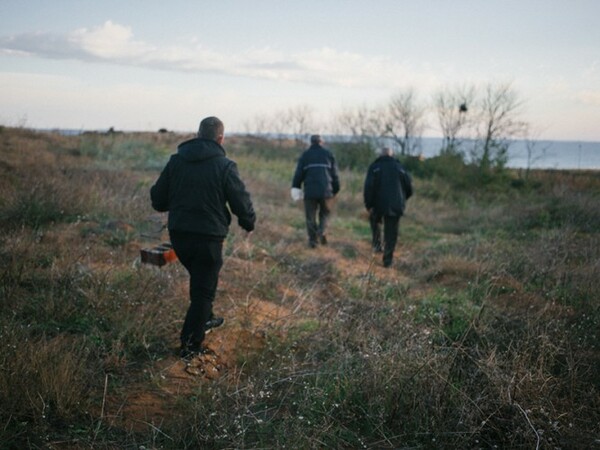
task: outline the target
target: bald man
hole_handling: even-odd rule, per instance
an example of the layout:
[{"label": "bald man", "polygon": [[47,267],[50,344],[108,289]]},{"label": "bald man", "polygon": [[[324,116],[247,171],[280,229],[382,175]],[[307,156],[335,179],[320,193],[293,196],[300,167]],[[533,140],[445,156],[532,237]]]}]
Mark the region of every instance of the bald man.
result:
[{"label": "bald man", "polygon": [[[369,214],[369,218],[372,234],[372,244],[374,252],[383,252],[383,266],[387,268],[392,266],[394,251],[396,246],[400,219],[404,212],[407,200],[413,195],[412,182],[409,174],[398,160],[394,158],[392,149],[385,147],[381,149],[379,157],[369,166],[364,185],[364,204]],[[382,223],[384,237],[382,246],[381,233]]]}]

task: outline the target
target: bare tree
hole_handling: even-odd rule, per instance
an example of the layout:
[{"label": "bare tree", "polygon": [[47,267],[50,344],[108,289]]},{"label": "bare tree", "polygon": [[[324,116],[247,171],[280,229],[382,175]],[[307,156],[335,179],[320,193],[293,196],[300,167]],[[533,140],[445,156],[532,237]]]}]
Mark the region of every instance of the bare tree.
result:
[{"label": "bare tree", "polygon": [[378,113],[364,105],[353,109],[344,109],[336,117],[337,128],[340,130],[340,134],[349,134],[352,142],[376,146],[381,136],[382,127],[378,122]]},{"label": "bare tree", "polygon": [[484,169],[491,167],[502,167],[506,164],[511,140],[524,134],[528,124],[520,119],[521,112],[523,104],[510,82],[496,85],[489,83],[485,88],[480,101],[479,110],[480,115],[477,146],[474,150],[473,159]]},{"label": "bare tree", "polygon": [[443,140],[442,153],[460,153],[460,144],[461,146],[460,134],[468,127],[470,122],[468,111],[473,105],[476,91],[474,86],[461,86],[453,88],[446,88],[439,91],[434,95],[434,102],[441,131],[443,135]]},{"label": "bare tree", "polygon": [[338,113],[335,119],[335,124],[336,132],[350,139],[332,144],[332,149],[336,157],[339,168],[351,168],[363,170],[371,163],[375,153],[375,149],[383,144],[382,139],[382,125],[378,122],[380,119],[379,111],[363,105],[355,108],[347,108]]},{"label": "bare tree", "polygon": [[292,137],[296,143],[305,143],[315,124],[312,107],[306,105],[300,105],[284,110],[277,111],[271,115],[261,114],[257,115],[251,120],[245,122],[246,133],[259,135],[264,134],[274,134],[279,146],[283,146],[284,142]]},{"label": "bare tree", "polygon": [[385,135],[389,136],[400,148],[401,155],[409,155],[414,154],[420,145],[420,140],[424,126],[424,121],[425,107],[420,104],[415,93],[414,89],[410,88],[393,96],[387,108],[383,113]]},{"label": "bare tree", "polygon": [[269,132],[269,126],[270,118],[265,114],[260,114],[255,116],[250,120],[244,122],[244,127],[247,134],[254,135],[259,135],[264,134]]},{"label": "bare tree", "polygon": [[527,129],[525,138],[526,160],[525,180],[528,179],[531,169],[534,163],[544,158],[546,155],[552,144],[543,142],[539,140],[541,133],[540,131],[532,131]]},{"label": "bare tree", "polygon": [[287,118],[287,124],[290,126],[289,131],[294,137],[297,144],[303,144],[307,142],[309,134],[315,129],[315,122],[313,116],[313,109],[307,105],[298,105],[298,106],[290,108],[285,115]]},{"label": "bare tree", "polygon": [[290,115],[288,111],[276,111],[271,117],[269,124],[269,129],[271,134],[272,132],[275,136],[279,147],[283,147],[285,141],[287,140],[291,130],[290,119]]}]

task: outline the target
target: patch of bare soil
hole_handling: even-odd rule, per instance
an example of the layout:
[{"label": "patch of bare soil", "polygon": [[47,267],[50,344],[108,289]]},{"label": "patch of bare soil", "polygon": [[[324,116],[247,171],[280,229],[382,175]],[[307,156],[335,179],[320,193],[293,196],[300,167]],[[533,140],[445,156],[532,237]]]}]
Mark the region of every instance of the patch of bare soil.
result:
[{"label": "patch of bare soil", "polygon": [[108,403],[110,410],[106,410],[106,417],[128,430],[138,431],[150,426],[157,426],[167,417],[173,413],[177,396],[193,393],[199,384],[224,377],[234,372],[239,357],[259,351],[265,344],[265,329],[270,324],[282,319],[291,317],[290,311],[283,307],[258,299],[251,299],[241,303],[224,315],[226,321],[221,327],[208,331],[204,343],[212,352],[197,357],[187,362],[178,357],[174,352],[173,356],[157,362],[151,370],[152,383],[141,383],[127,387],[125,398],[119,395],[109,397]]},{"label": "patch of bare soil", "polygon": [[[173,356],[157,362],[149,371],[152,381],[128,386],[126,396],[118,395],[108,396],[106,418],[128,430],[138,431],[150,427],[157,427],[173,413],[178,396],[192,393],[203,383],[219,380],[227,382],[229,375],[233,383],[240,358],[259,352],[264,346],[267,333],[285,334],[287,328],[299,320],[318,312],[320,297],[324,297],[336,289],[336,283],[348,279],[363,279],[366,283],[369,277],[403,282],[410,280],[395,268],[387,269],[382,267],[381,254],[373,255],[367,242],[334,242],[316,249],[310,249],[298,242],[291,243],[287,249],[302,261],[302,283],[294,285],[280,283],[275,288],[280,298],[280,305],[254,296],[254,285],[262,278],[269,276],[269,271],[278,263],[263,250],[253,249],[246,243],[241,256],[255,255],[252,259],[229,257],[224,266],[215,304],[215,312],[225,318],[225,325],[207,332],[205,344],[211,351],[186,363],[173,352]],[[184,304],[187,297],[187,281],[183,281],[176,289]],[[401,262],[411,256],[402,253],[403,247],[399,246],[397,260]],[[317,284],[324,284],[317,289]]]}]

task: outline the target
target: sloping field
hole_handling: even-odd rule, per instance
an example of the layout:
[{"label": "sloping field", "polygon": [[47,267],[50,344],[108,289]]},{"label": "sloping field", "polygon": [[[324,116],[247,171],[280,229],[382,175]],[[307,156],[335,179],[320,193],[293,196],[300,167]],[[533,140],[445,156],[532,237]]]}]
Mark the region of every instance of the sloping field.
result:
[{"label": "sloping field", "polygon": [[600,352],[598,347],[600,274],[600,177],[598,173],[537,172],[525,180],[510,172],[485,184],[465,186],[440,176],[415,177],[415,192],[402,223],[394,267],[386,270],[370,249],[368,222],[362,206],[363,168],[341,170],[342,189],[336,204],[327,247],[307,248],[302,206],[288,197],[294,163],[300,149],[251,138],[231,138],[224,144],[251,192],[259,220],[256,231],[248,237],[234,224],[225,246],[225,260],[214,309],[226,323],[208,334],[206,344],[215,352],[186,365],[177,355],[179,329],[187,304],[187,273],[177,261],[160,268],[140,263],[140,249],[167,240],[164,216],[151,210],[148,191],[170,153],[185,136],[151,134],[59,136],[2,128],[0,134],[1,311],[0,316],[0,440],[5,448],[595,448],[600,443]]}]

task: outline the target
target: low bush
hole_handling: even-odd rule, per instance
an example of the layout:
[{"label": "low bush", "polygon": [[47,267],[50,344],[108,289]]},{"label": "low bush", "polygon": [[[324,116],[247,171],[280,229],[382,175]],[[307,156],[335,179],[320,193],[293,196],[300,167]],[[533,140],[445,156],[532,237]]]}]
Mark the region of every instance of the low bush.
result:
[{"label": "low bush", "polygon": [[[9,448],[254,448],[593,448],[598,434],[600,369],[598,285],[598,176],[531,172],[526,182],[514,184],[512,172],[475,174],[455,156],[405,161],[414,176],[415,193],[400,224],[400,239],[393,269],[380,268],[380,255],[370,253],[368,226],[361,197],[367,161],[365,150],[347,153],[327,247],[306,250],[302,207],[288,199],[290,182],[299,148],[249,138],[231,139],[228,149],[250,187],[260,224],[250,240],[233,228],[225,246],[224,274],[219,293],[220,306],[232,315],[214,342],[232,332],[237,346],[217,378],[209,379],[171,371],[180,363],[174,354],[181,318],[187,304],[187,275],[178,263],[159,268],[139,267],[139,247],[162,219],[151,222],[148,189],[159,173],[153,157],[166,159],[176,143],[169,133],[128,136],[116,133],[63,140],[4,129],[1,144],[0,260],[0,441]],[[135,410],[130,403],[141,391],[150,409]],[[149,415],[156,404],[164,409],[158,419]],[[165,382],[175,372],[177,384]],[[87,142],[78,153],[76,142]]]},{"label": "low bush", "polygon": [[357,143],[347,142],[343,143],[335,142],[330,145],[331,150],[335,156],[338,166],[342,169],[350,169],[365,173],[370,164],[375,160],[376,156],[375,150],[369,143]]}]

